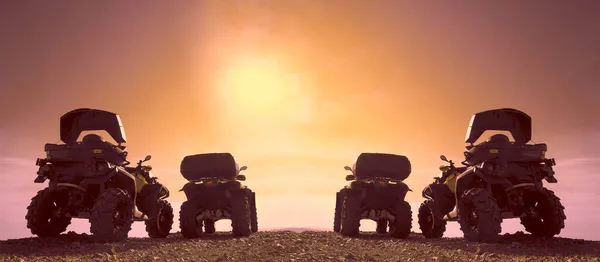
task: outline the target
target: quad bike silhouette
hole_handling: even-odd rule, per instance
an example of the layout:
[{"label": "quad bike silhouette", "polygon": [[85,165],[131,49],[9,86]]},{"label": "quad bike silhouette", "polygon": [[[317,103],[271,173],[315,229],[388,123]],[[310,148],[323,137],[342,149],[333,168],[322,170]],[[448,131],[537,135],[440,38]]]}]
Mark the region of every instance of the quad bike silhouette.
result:
[{"label": "quad bike silhouette", "polygon": [[[142,166],[143,162],[150,160],[151,156],[148,156],[134,167],[129,167],[126,148],[123,144],[126,140],[120,117],[116,114],[102,110],[84,108],[71,111],[60,118],[60,137],[63,144],[45,144],[46,158],[38,159],[35,165],[39,166],[35,183],[43,183],[48,180],[48,187],[38,192],[27,208],[27,226],[32,233],[40,237],[54,237],[65,231],[73,218],[89,219],[90,231],[95,239],[101,241],[118,241],[127,238],[133,221],[144,221],[149,237],[162,238],[168,235],[173,223],[173,211],[171,205],[165,200],[169,195],[169,191],[151,176],[151,166]],[[117,145],[104,141],[98,134],[88,134],[79,142],[78,138],[83,131],[101,131],[105,131],[118,143]]]},{"label": "quad bike silhouette", "polygon": [[353,182],[336,193],[336,204],[334,218],[334,231],[346,236],[355,236],[359,234],[360,220],[365,219],[374,220],[377,224],[377,233],[386,234],[388,227],[391,236],[395,238],[405,238],[410,234],[412,223],[412,212],[409,203],[404,200],[408,191],[411,191],[407,185],[402,182],[411,174],[411,164],[407,157],[399,155],[378,153],[361,153],[353,167],[346,166],[345,170],[352,171],[351,175],[346,176],[346,180]]},{"label": "quad bike silhouette", "polygon": [[[462,163],[464,167],[455,167],[453,162],[442,155],[441,159],[450,164],[442,167],[442,177],[437,179],[423,190],[422,195],[426,200],[421,204],[418,215],[420,228],[424,236],[430,238],[442,237],[447,221],[458,221],[465,238],[470,241],[492,242],[497,241],[501,230],[502,219],[519,218],[527,231],[538,237],[551,237],[560,233],[566,218],[563,206],[554,192],[544,187],[543,180],[549,183],[557,183],[553,169],[556,160],[546,158],[547,144],[529,144],[531,137],[531,118],[523,112],[513,109],[497,109],[478,113],[473,116],[467,133],[465,159]],[[506,135],[500,134],[493,135],[488,141],[473,145],[485,131],[509,131],[515,140],[511,142]]]},{"label": "quad bike silhouette", "polygon": [[187,199],[182,205],[180,211],[180,226],[182,235],[186,238],[196,238],[202,236],[204,224],[204,233],[210,234],[215,232],[215,222],[222,219],[231,219],[232,234],[237,237],[248,236],[258,230],[255,192],[239,183],[247,178],[239,172],[246,170],[246,166],[239,167],[230,153],[207,153],[187,156],[181,162],[180,170],[183,176],[189,181],[180,191],[184,191]]}]

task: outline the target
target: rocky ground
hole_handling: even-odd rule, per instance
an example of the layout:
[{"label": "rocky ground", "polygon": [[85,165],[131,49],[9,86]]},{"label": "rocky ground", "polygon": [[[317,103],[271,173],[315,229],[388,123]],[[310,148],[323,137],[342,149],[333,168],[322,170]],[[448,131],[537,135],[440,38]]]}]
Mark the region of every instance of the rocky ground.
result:
[{"label": "rocky ground", "polygon": [[32,238],[0,241],[0,261],[600,261],[600,242],[560,238],[540,240],[521,233],[503,236],[499,243],[489,244],[471,243],[459,238],[427,239],[415,233],[405,240],[392,239],[387,236],[366,233],[356,238],[347,238],[332,232],[308,232],[296,233],[288,231],[280,232],[260,232],[246,238],[232,238],[226,232],[194,240],[186,240],[178,234],[174,234],[165,239],[131,238],[125,241],[116,243],[93,243],[88,236],[69,233],[56,238],[48,239]]}]

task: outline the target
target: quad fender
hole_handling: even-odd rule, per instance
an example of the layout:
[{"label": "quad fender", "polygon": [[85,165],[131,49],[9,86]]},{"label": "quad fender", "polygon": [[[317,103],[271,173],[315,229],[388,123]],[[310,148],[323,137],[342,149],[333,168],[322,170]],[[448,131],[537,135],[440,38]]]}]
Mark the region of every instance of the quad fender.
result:
[{"label": "quad fender", "polygon": [[[133,198],[135,203],[137,195],[136,190],[136,182],[135,177],[125,170],[124,168],[116,166],[104,175],[96,177],[92,177],[83,181],[81,186],[89,191],[93,188],[98,195],[103,192],[109,187],[114,187],[122,189],[127,191]],[[109,180],[112,180],[110,184],[108,184]]]},{"label": "quad fender", "polygon": [[135,199],[137,198],[136,185],[136,180],[134,176],[121,167],[116,167],[117,172],[114,176],[116,184],[117,187],[121,188],[130,192],[132,197],[133,197],[135,204]]},{"label": "quad fender", "polygon": [[466,190],[477,186],[476,184],[476,180],[478,177],[473,170],[475,168],[471,167],[461,174],[457,176],[456,181],[456,189],[455,187],[456,200],[458,200]]},{"label": "quad fender", "polygon": [[186,196],[186,199],[190,200],[191,199],[192,199],[195,194],[196,189],[193,188],[194,184],[193,182],[187,182],[180,191],[183,191]]},{"label": "quad fender", "polygon": [[249,199],[255,197],[255,193],[250,189],[246,187],[244,189]]},{"label": "quad fender", "polygon": [[474,166],[469,168],[457,177],[456,186],[456,199],[458,200],[463,193],[469,189],[477,187],[482,187],[492,193],[492,187],[499,187],[505,190],[512,187],[512,183],[506,178],[501,176],[489,175],[484,174],[483,170]]},{"label": "quad fender", "polygon": [[[228,199],[233,196],[246,195],[250,192],[248,188],[242,187],[238,181],[230,181],[225,187],[221,187],[221,190],[224,190],[225,195]],[[196,184],[196,182],[187,182],[180,191],[183,191],[185,194],[187,199],[190,200],[194,199],[200,195],[203,190],[203,184]]]},{"label": "quad fender", "polygon": [[228,188],[225,193],[225,194],[227,197],[240,196],[248,196],[249,198],[249,193],[246,189],[242,188]]},{"label": "quad fender", "polygon": [[345,196],[349,196],[358,197],[364,198],[366,195],[366,189],[363,187],[358,183],[351,183],[353,184],[349,187],[344,189],[343,191],[345,192]]},{"label": "quad fender", "polygon": [[136,201],[138,209],[144,214],[149,215],[153,217],[156,212],[157,204],[159,199],[167,198],[169,195],[169,191],[161,184],[158,183],[154,184],[149,184],[145,185],[138,195]]},{"label": "quad fender", "polygon": [[401,201],[405,200],[406,195],[409,191],[412,192],[412,190],[406,184],[402,182],[398,182],[397,187],[398,185],[399,191],[399,197]]},{"label": "quad fender", "polygon": [[442,217],[453,210],[456,204],[456,199],[454,195],[450,189],[446,184],[432,183],[424,189],[422,193],[423,197],[429,199],[433,200],[433,205],[431,208],[435,216]]}]

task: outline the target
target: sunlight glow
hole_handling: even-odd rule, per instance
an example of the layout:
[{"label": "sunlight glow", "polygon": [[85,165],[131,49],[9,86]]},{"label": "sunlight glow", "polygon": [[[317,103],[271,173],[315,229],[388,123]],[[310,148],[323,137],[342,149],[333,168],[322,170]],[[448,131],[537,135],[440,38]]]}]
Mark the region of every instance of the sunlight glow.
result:
[{"label": "sunlight glow", "polygon": [[296,79],[293,75],[284,71],[277,61],[249,56],[245,56],[238,59],[227,67],[221,77],[218,87],[220,92],[221,98],[229,109],[239,113],[243,112],[247,114],[260,115],[269,115],[275,113],[280,110],[285,110],[287,104],[294,98],[294,94],[297,90],[298,86]]}]

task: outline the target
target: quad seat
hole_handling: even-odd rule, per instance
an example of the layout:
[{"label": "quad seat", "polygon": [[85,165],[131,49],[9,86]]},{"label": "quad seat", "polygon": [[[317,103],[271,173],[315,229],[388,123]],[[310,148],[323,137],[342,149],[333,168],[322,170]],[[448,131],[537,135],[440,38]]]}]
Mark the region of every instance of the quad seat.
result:
[{"label": "quad seat", "polygon": [[180,167],[181,174],[189,181],[198,181],[207,178],[218,178],[234,180],[238,173],[238,167],[233,156],[229,153],[205,153],[207,154],[188,155],[182,161]]},{"label": "quad seat", "polygon": [[493,136],[489,141],[485,141],[470,149],[466,154],[467,158],[466,162],[470,165],[476,165],[486,160],[499,161],[510,163],[516,163],[539,162],[543,161],[545,158],[545,153],[547,150],[547,146],[545,143],[535,144],[519,144]]},{"label": "quad seat", "polygon": [[407,179],[411,172],[411,164],[406,156],[392,154],[378,153],[361,153],[357,159],[353,169],[356,176],[358,179],[381,177],[403,181],[403,180]]},{"label": "quad seat", "polygon": [[92,142],[78,142],[66,144],[45,144],[44,150],[47,154],[47,159],[51,161],[78,163],[92,163],[98,160],[104,160],[115,165],[122,166],[126,164],[126,151],[108,142],[102,141],[96,141]]}]

